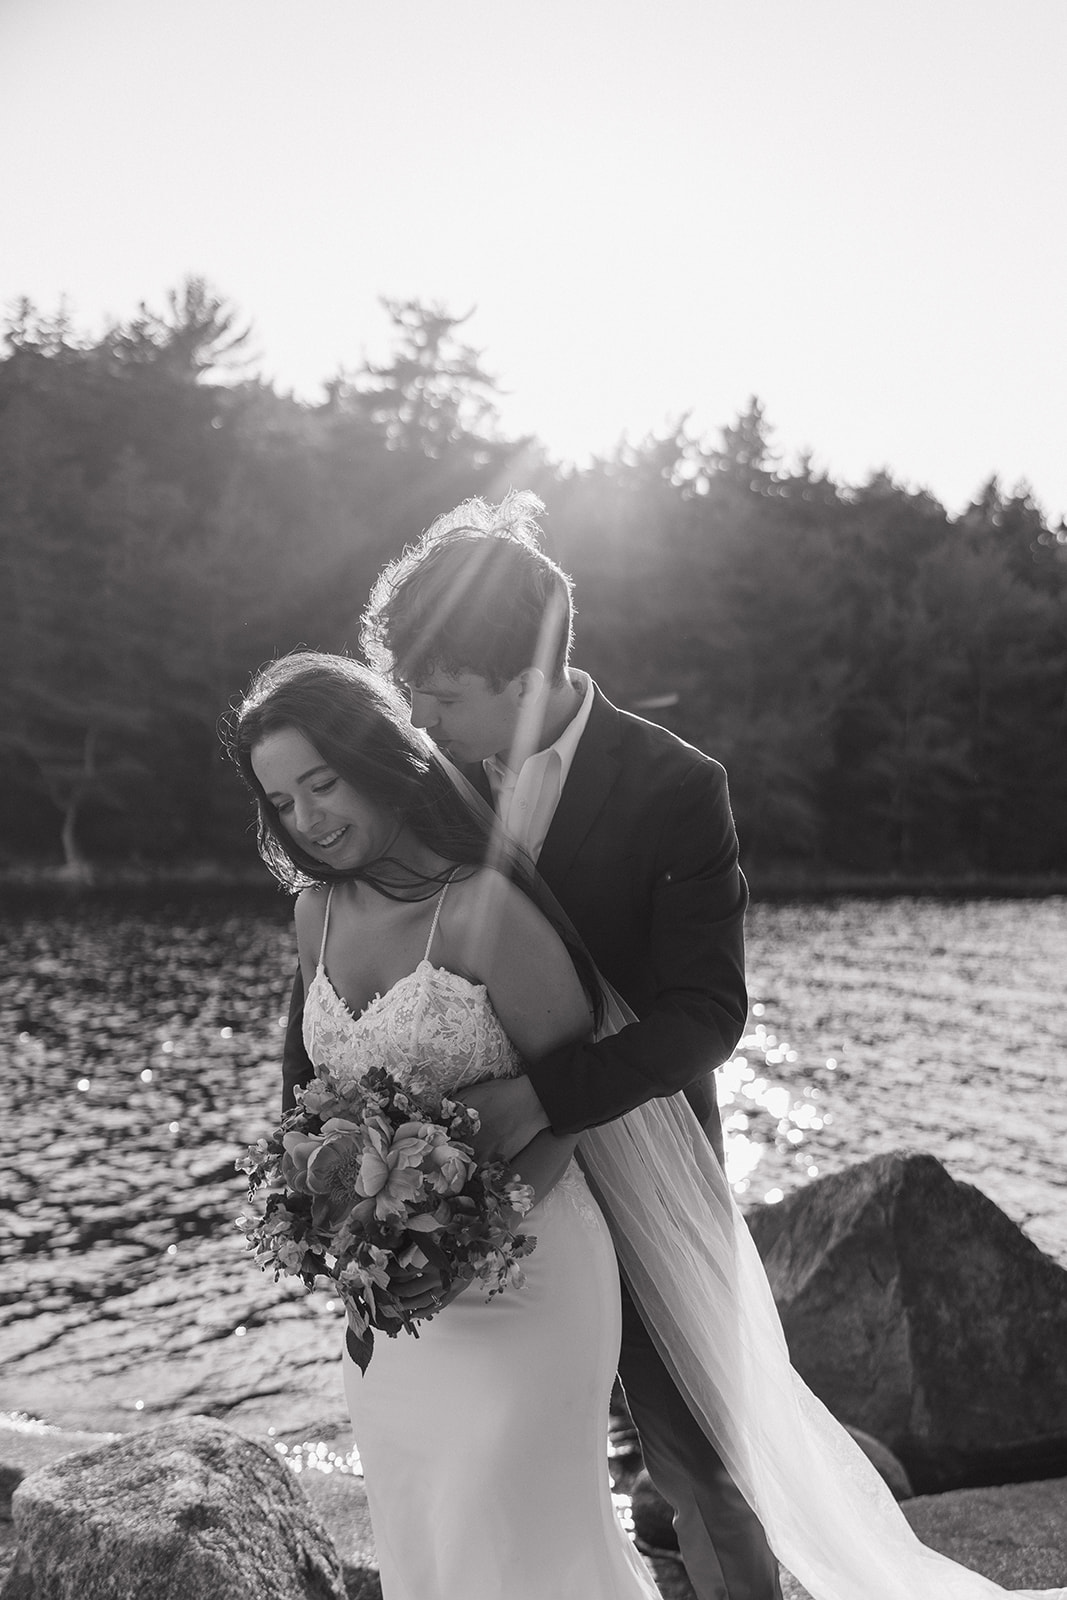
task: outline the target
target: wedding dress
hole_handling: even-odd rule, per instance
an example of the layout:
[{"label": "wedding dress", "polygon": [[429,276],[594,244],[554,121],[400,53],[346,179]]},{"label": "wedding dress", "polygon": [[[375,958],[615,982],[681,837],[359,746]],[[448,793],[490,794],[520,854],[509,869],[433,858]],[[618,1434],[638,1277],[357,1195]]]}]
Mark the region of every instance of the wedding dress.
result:
[{"label": "wedding dress", "polygon": [[[526,1220],[537,1246],[523,1262],[526,1284],[487,1301],[475,1283],[423,1326],[419,1336],[377,1337],[366,1375],[344,1354],[345,1391],[362,1462],[385,1600],[657,1600],[658,1591],[613,1510],[605,1448],[608,1405],[620,1344],[619,1278],[610,1233],[574,1162]],[[343,1088],[377,1064],[420,1091],[456,1094],[464,1085],[521,1072],[521,1065],[492,1008],[485,988],[429,961],[446,885],[438,899],[424,957],[415,970],[355,1016],[335,991],[326,972],[329,899],[317,969],[304,1001],[304,1038],[310,1059]]]}]

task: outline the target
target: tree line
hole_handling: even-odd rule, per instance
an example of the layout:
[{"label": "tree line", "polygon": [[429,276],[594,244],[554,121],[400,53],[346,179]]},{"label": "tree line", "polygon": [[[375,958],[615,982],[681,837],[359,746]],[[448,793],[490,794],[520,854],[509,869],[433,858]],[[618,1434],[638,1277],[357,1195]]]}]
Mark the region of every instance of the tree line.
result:
[{"label": "tree line", "polygon": [[386,301],[395,336],[391,360],[330,378],[320,404],[281,393],[243,365],[249,336],[236,311],[201,279],[187,279],[166,301],[91,339],[22,301],[7,322],[0,370],[0,865],[63,863],[74,874],[100,863],[249,863],[248,806],[220,753],[218,722],[260,662],[292,648],[357,649],[359,615],[376,572],[440,512],[468,496],[531,487],[547,502],[547,547],[577,581],[577,659],[618,703],[664,723],[726,764],[748,870],[895,875],[1046,875],[1067,872],[1067,528],[1050,526],[1025,486],[1007,492],[992,478],[960,516],[883,472],[856,486],[835,481],[806,459],[783,465],[758,399],[711,441],[694,435],[686,422],[578,468],[554,462],[536,437],[507,437],[495,406],[496,383],[463,335],[463,322],[438,306]]}]

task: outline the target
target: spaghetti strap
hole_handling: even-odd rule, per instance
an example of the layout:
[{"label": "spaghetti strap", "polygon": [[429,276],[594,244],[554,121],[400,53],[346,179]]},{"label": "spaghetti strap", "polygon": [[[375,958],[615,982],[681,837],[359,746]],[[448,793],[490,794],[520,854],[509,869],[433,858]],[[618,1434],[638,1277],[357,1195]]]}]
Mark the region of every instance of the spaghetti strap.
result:
[{"label": "spaghetti strap", "polygon": [[318,968],[323,971],[326,943],[329,925],[330,909],[332,899],[333,885],[331,884],[328,891],[322,936],[318,961]]},{"label": "spaghetti strap", "polygon": [[430,951],[436,931],[445,896],[457,869],[453,869],[439,893],[431,926],[423,958],[424,962],[429,960]]}]

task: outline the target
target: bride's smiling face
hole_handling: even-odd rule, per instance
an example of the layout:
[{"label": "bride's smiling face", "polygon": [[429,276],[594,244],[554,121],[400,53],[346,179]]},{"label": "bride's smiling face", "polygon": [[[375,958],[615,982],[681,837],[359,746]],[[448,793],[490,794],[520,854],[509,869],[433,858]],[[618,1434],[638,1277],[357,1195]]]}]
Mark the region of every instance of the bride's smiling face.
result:
[{"label": "bride's smiling face", "polygon": [[333,868],[351,868],[364,865],[385,854],[398,833],[398,821],[392,812],[363,796],[335,772],[299,730],[285,727],[265,736],[251,753],[251,766],[287,834],[309,854]]}]

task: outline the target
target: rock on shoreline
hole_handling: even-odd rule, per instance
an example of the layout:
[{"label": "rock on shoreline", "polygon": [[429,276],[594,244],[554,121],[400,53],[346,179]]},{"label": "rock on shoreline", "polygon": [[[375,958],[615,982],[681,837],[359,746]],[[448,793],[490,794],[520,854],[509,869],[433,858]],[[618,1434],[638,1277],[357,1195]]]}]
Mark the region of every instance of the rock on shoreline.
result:
[{"label": "rock on shoreline", "polygon": [[[926,1543],[1010,1589],[1050,1587],[1067,1583],[1067,1479],[1022,1485],[958,1491],[910,1500],[901,1508],[918,1535]],[[143,1454],[161,1434],[165,1439],[177,1429],[177,1437],[239,1437],[223,1426],[200,1419],[185,1419],[182,1423],[131,1436],[93,1435],[0,1422],[0,1483],[8,1487],[0,1502],[0,1580],[9,1575],[2,1600],[59,1600],[62,1590],[33,1588],[32,1564],[27,1557],[20,1578],[13,1577],[14,1529],[1,1519],[10,1513],[10,1488],[26,1473],[25,1500],[33,1499],[33,1474],[47,1475],[57,1461],[77,1465],[78,1455],[88,1452],[114,1484],[114,1451],[133,1439]],[[346,1600],[379,1600],[380,1589],[362,1479],[349,1474],[309,1470],[294,1478],[314,1520],[322,1524],[338,1556]],[[652,1563],[666,1600],[690,1600],[691,1592],[678,1565],[663,1560]],[[807,1593],[788,1573],[782,1573],[783,1600],[807,1600]],[[78,1600],[89,1600],[88,1591],[77,1590]],[[268,1590],[260,1587],[257,1600],[264,1600]],[[293,1498],[281,1490],[283,1503]]]},{"label": "rock on shoreline", "polygon": [[1,1592],[3,1600],[110,1600],[114,1595],[149,1593],[159,1600],[347,1600],[342,1567],[336,1548],[295,1478],[275,1453],[214,1420],[193,1415],[138,1434],[112,1439],[58,1457],[25,1476],[13,1491],[12,1509],[19,1540]]},{"label": "rock on shoreline", "polygon": [[918,1493],[1067,1476],[1067,1271],[1045,1254],[993,1202],[972,1186],[957,1181],[930,1155],[903,1153],[879,1156],[814,1182],[776,1205],[754,1209],[747,1220],[769,1276],[795,1368],[838,1419],[880,1439],[900,1459]]}]

